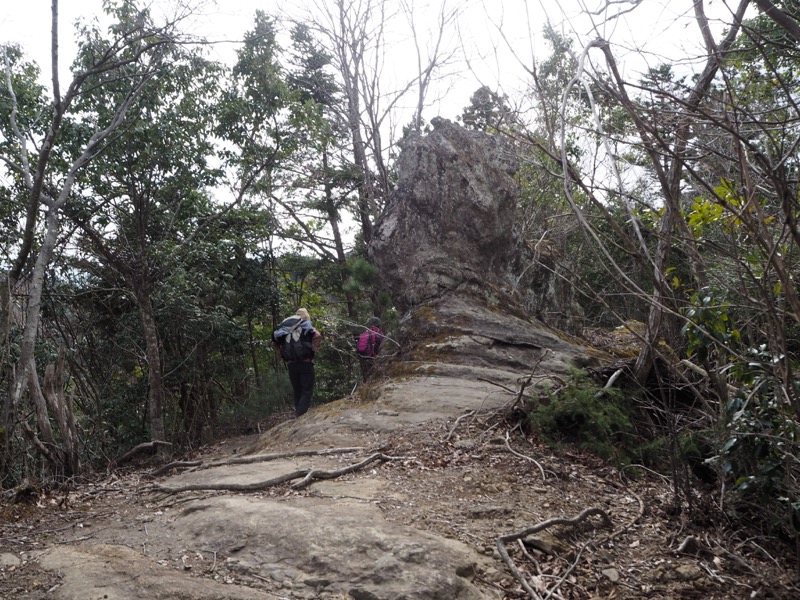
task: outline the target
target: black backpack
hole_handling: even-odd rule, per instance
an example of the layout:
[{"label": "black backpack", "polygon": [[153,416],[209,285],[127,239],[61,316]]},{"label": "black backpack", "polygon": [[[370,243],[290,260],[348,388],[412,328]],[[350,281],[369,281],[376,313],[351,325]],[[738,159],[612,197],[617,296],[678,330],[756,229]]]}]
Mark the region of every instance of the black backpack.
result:
[{"label": "black backpack", "polygon": [[294,362],[312,359],[314,355],[312,347],[313,330],[304,330],[302,326],[302,321],[289,328],[288,332],[283,339],[281,347],[281,354],[284,360]]}]

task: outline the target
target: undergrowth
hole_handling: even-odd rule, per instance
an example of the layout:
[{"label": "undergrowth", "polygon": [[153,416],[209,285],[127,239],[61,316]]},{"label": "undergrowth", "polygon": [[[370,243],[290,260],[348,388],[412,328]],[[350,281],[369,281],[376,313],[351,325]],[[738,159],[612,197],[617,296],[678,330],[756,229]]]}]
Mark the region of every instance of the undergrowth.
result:
[{"label": "undergrowth", "polygon": [[631,441],[633,408],[630,402],[621,391],[613,389],[603,390],[592,381],[584,371],[575,371],[566,385],[542,398],[531,399],[531,406],[527,417],[532,430],[553,447],[574,446],[616,463],[628,463],[632,458],[629,446]]}]

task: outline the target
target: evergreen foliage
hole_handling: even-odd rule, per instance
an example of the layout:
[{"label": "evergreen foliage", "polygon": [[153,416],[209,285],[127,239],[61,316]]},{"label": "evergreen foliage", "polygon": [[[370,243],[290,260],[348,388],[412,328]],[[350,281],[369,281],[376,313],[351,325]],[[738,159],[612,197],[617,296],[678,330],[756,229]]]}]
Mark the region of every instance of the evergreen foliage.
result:
[{"label": "evergreen foliage", "polygon": [[557,446],[572,445],[617,463],[627,462],[629,453],[635,450],[631,445],[633,410],[629,403],[618,390],[600,391],[599,387],[587,377],[585,372],[575,371],[564,388],[550,394],[544,399],[534,401],[529,413],[529,419],[533,430],[544,437],[548,442]]}]

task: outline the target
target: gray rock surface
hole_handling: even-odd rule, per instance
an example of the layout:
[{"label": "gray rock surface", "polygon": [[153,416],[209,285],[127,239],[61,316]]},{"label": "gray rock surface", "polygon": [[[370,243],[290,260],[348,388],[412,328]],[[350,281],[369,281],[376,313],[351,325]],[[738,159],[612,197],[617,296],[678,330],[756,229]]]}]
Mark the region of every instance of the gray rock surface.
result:
[{"label": "gray rock surface", "polygon": [[425,135],[412,135],[405,141],[398,163],[399,178],[385,211],[377,223],[369,251],[370,258],[378,267],[385,286],[402,312],[414,310],[430,302],[453,296],[470,297],[503,312],[533,315],[553,326],[577,335],[582,329],[582,314],[556,252],[534,251],[519,229],[516,210],[519,190],[516,177],[519,169],[518,152],[505,138],[465,129],[445,119],[432,119],[433,131]]}]

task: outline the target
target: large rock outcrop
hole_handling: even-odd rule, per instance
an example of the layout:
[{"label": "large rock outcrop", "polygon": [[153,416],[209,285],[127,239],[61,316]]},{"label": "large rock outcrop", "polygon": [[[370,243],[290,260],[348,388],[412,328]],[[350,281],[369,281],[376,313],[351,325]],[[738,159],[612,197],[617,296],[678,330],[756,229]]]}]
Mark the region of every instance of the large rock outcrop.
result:
[{"label": "large rock outcrop", "polygon": [[383,283],[399,309],[405,314],[428,303],[452,297],[470,298],[507,313],[536,316],[551,325],[571,333],[580,331],[579,313],[570,288],[558,274],[559,264],[553,257],[537,257],[519,234],[516,221],[518,155],[516,149],[502,137],[467,130],[445,119],[433,119],[433,132],[423,135],[414,135],[404,142],[398,165],[399,180],[385,211],[379,220],[369,249],[370,257],[379,268]]},{"label": "large rock outcrop", "polygon": [[413,136],[405,142],[398,163],[399,180],[384,214],[378,223],[370,249],[370,257],[378,265],[384,282],[398,306],[403,312],[453,292],[482,295],[487,285],[499,288],[504,285],[504,275],[510,263],[514,248],[513,231],[517,187],[514,176],[519,167],[516,156],[501,138],[468,131],[446,120],[433,119],[434,130],[426,136]]}]

